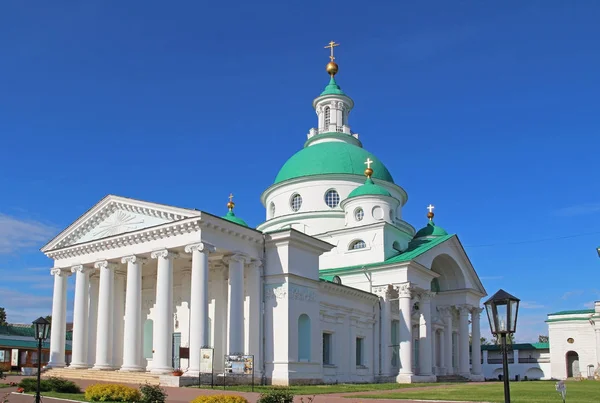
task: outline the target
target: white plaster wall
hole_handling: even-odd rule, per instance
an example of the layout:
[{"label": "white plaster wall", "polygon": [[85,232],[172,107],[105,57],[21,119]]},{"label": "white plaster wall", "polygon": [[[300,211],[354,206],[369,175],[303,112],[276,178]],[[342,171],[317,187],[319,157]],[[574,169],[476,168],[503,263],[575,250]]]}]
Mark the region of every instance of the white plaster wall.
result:
[{"label": "white plaster wall", "polygon": [[[579,367],[583,377],[587,376],[587,366],[592,365],[597,368],[595,337],[593,326],[586,320],[574,320],[570,321],[552,322],[548,323],[549,327],[549,332],[551,363],[551,377],[558,379],[565,379],[567,376],[567,363],[566,356],[567,352],[572,351],[576,352],[579,356]],[[571,344],[566,341],[571,337],[575,341]]]}]

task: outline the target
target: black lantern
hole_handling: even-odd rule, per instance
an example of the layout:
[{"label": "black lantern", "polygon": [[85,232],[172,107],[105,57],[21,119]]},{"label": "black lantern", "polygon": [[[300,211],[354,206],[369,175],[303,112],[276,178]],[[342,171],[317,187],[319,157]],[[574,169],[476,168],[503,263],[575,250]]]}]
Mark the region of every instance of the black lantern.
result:
[{"label": "black lantern", "polygon": [[43,341],[47,339],[49,334],[50,326],[50,322],[44,318],[40,317],[33,322],[35,333],[35,338],[38,342],[38,351],[37,362],[38,366],[37,377],[37,388],[35,402],[37,403],[41,403],[40,388],[41,367],[42,355],[42,345]]},{"label": "black lantern", "polygon": [[600,246],[598,248],[597,246],[597,251],[599,258],[600,256]]},{"label": "black lantern", "polygon": [[505,335],[515,333],[518,313],[519,304],[520,300],[501,289],[497,292],[488,300],[483,304],[485,305],[491,331],[493,335]]},{"label": "black lantern", "polygon": [[50,327],[50,322],[45,319],[46,318],[40,317],[33,322],[35,330],[35,339],[44,341],[48,338]]}]

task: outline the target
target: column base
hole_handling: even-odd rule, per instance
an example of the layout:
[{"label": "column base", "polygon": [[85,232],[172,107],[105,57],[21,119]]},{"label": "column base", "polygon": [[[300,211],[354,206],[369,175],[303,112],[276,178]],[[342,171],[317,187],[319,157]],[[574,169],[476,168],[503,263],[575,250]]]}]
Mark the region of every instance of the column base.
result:
[{"label": "column base", "polygon": [[396,383],[434,383],[437,381],[437,377],[434,375],[425,375],[405,374],[400,373],[396,378]]},{"label": "column base", "polygon": [[66,367],[66,363],[55,363],[49,362],[46,366],[46,368],[62,368]]},{"label": "column base", "polygon": [[144,372],[145,370],[145,368],[141,366],[122,366],[119,370],[119,371],[124,372]]},{"label": "column base", "polygon": [[168,374],[173,372],[175,370],[171,367],[164,367],[160,368],[152,368],[150,372],[153,374]]},{"label": "column base", "polygon": [[471,374],[469,378],[470,378],[471,381],[476,382],[484,382],[485,380],[485,376],[482,374],[474,375],[476,374]]},{"label": "column base", "polygon": [[97,364],[90,368],[90,370],[106,371],[110,371],[115,369],[112,365],[108,364]]},{"label": "column base", "polygon": [[71,363],[68,368],[73,369],[85,369],[89,368],[89,365],[86,363]]},{"label": "column base", "polygon": [[458,375],[468,379],[472,378],[471,377],[471,373],[469,372],[459,372]]},{"label": "column base", "polygon": [[200,375],[200,370],[196,369],[189,369],[184,372],[184,374],[185,376],[190,377],[199,377]]}]

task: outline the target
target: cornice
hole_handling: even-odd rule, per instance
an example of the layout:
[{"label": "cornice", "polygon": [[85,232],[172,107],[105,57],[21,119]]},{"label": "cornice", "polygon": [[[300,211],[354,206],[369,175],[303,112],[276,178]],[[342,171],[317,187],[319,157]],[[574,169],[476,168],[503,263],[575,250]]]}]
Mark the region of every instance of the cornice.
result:
[{"label": "cornice", "polygon": [[351,297],[355,297],[361,299],[367,300],[373,303],[379,301],[379,297],[377,295],[373,294],[354,288],[322,281],[319,284],[319,288],[329,293],[339,295]]},{"label": "cornice", "polygon": [[54,259],[69,258],[123,247],[171,237],[199,231],[201,219],[200,217],[192,217],[187,219],[135,231],[84,243],[62,249],[46,252],[47,256]]}]

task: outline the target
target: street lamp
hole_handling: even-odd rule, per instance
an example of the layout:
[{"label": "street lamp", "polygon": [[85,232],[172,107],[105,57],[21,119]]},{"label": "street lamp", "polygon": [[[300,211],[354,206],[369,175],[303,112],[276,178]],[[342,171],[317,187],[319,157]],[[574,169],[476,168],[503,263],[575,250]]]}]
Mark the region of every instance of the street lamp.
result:
[{"label": "street lamp", "polygon": [[47,339],[49,334],[50,326],[50,322],[42,317],[40,317],[33,322],[35,333],[35,338],[38,342],[38,363],[37,380],[36,403],[41,403],[40,391],[41,375],[41,355],[42,345],[43,341]]},{"label": "street lamp", "polygon": [[599,258],[600,256],[600,246],[598,248],[597,246],[597,251]]},{"label": "street lamp", "polygon": [[505,403],[510,403],[510,396],[507,353],[506,339],[507,335],[515,333],[518,313],[519,304],[520,300],[501,289],[488,300],[484,303],[489,321],[491,331],[494,336],[500,335],[503,361],[503,372]]}]

